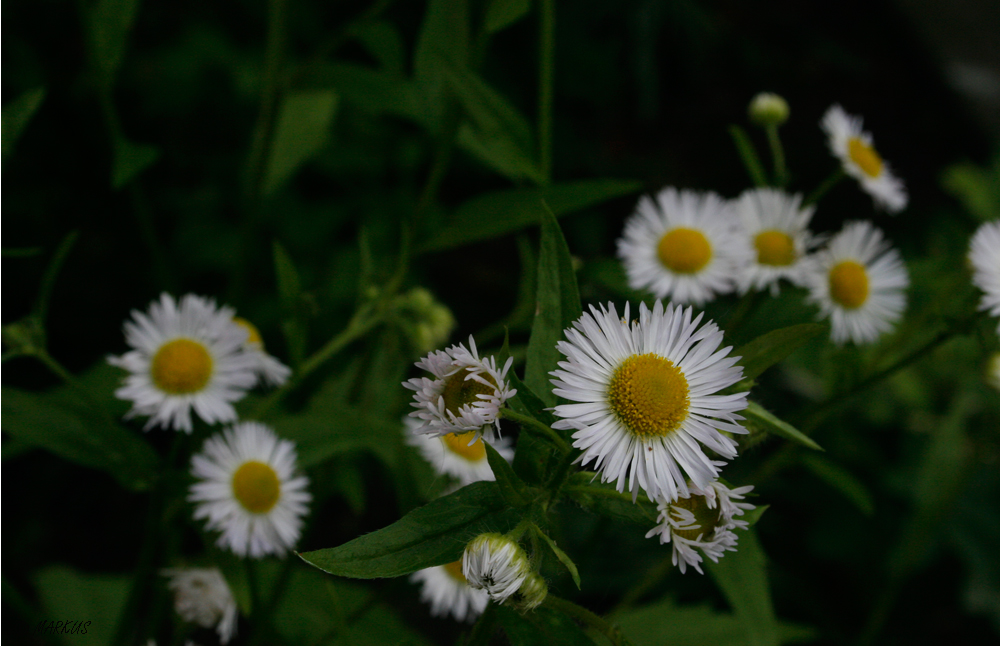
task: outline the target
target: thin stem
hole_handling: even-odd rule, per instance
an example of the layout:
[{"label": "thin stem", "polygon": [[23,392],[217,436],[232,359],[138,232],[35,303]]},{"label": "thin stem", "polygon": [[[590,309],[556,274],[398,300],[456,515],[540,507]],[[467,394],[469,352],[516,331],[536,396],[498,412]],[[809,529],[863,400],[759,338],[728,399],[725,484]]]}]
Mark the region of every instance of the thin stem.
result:
[{"label": "thin stem", "polygon": [[532,417],[518,413],[509,408],[505,408],[500,411],[500,416],[515,422],[524,428],[529,428],[539,432],[557,446],[563,453],[570,453],[572,450],[571,446],[557,433],[553,429]]},{"label": "thin stem", "polygon": [[742,161],[755,186],[762,187],[767,185],[765,172],[753,145],[744,129],[736,125],[730,125],[729,131]]},{"label": "thin stem", "polygon": [[60,270],[79,235],[79,231],[73,231],[63,239],[53,256],[43,276],[35,309],[39,324],[44,328],[52,291]]},{"label": "thin stem", "polygon": [[787,183],[787,172],[784,152],[778,131],[778,126],[774,124],[768,124],[765,128],[773,162],[774,184],[779,187],[784,187]]},{"label": "thin stem", "polygon": [[835,171],[822,182],[806,199],[803,203],[803,207],[817,203],[830,190],[847,176],[842,167],[838,167]]},{"label": "thin stem", "polygon": [[555,0],[539,0],[540,20],[539,49],[539,79],[538,140],[540,169],[544,184],[551,182],[552,165],[552,137],[554,80],[554,60]]},{"label": "thin stem", "polygon": [[616,646],[631,646],[630,642],[617,625],[611,623],[587,609],[569,601],[558,597],[550,593],[542,604],[547,607],[563,613],[580,622],[589,628],[596,630],[601,633]]}]

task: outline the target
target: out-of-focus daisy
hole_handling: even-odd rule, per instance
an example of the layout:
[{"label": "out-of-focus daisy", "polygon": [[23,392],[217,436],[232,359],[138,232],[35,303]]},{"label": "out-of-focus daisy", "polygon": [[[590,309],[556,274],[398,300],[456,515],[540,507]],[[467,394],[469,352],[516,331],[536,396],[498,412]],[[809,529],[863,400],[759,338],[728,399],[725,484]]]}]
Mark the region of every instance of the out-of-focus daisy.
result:
[{"label": "out-of-focus daisy", "polygon": [[647,538],[658,535],[661,544],[672,543],[673,549],[672,562],[684,573],[688,564],[701,573],[702,554],[716,563],[727,551],[736,551],[737,537],[733,529],[747,529],[747,522],[737,518],[756,506],[741,501],[754,487],[748,486],[731,489],[716,481],[703,490],[692,485],[688,496],[683,496],[672,502],[662,500],[658,501],[659,524],[646,534]]},{"label": "out-of-focus daisy", "polygon": [[652,310],[641,303],[638,321],[631,321],[628,303],[621,318],[613,305],[584,314],[565,331],[566,339],[556,346],[568,359],[559,363],[560,369],[552,372],[555,394],[574,403],[557,405],[554,412],[560,419],[552,427],[573,430],[574,447],[584,450],[579,460],[585,464],[594,461],[603,482],[616,481],[618,492],[627,486],[635,499],[641,487],[652,500],[672,500],[688,495],[687,478],[702,490],[717,478],[722,463],[706,455],[702,445],[726,460],[737,456],[737,444],[727,433],[747,433],[737,422],[743,418],[737,414],[747,406],[746,392],[724,395],[714,394],[740,381],[743,369],[736,364],[738,357],[727,356],[731,348],[720,348],[724,335],[712,321],[701,325],[702,313],[694,319],[692,309],[657,302]]},{"label": "out-of-focus daisy", "polygon": [[740,293],[768,288],[773,296],[778,295],[780,278],[786,280],[803,287],[808,266],[806,255],[817,241],[808,228],[815,207],[801,207],[801,194],[790,195],[779,190],[768,188],[759,188],[744,192],[735,202],[735,208],[742,225],[742,232],[753,246],[755,253],[750,263],[736,275]]},{"label": "out-of-focus daisy", "polygon": [[218,544],[240,556],[261,557],[268,554],[283,555],[296,544],[311,495],[306,490],[309,479],[296,473],[296,451],[292,441],[279,439],[269,427],[257,422],[243,422],[209,438],[200,453],[192,457],[192,473],[198,481],[191,486],[188,500],[197,503],[194,519],[207,519],[207,529],[222,531]]},{"label": "out-of-focus daisy", "polygon": [[277,359],[265,351],[263,340],[257,328],[247,320],[241,317],[235,317],[234,322],[247,331],[247,338],[245,344],[245,350],[254,357],[256,361],[255,372],[260,382],[270,386],[279,386],[286,382],[292,371]]},{"label": "out-of-focus daisy", "polygon": [[238,611],[237,605],[228,585],[218,568],[175,568],[162,570],[160,574],[169,577],[168,586],[174,594],[174,606],[176,611],[184,620],[205,628],[216,628],[221,644],[227,644],[236,632]]},{"label": "out-of-focus daisy", "polygon": [[165,293],[150,305],[147,314],[133,310],[131,320],[124,323],[125,340],[133,349],[119,357],[108,357],[108,362],[131,372],[115,394],[118,398],[133,401],[133,406],[127,416],[150,416],[145,428],[160,426],[192,432],[191,412],[191,408],[208,424],[237,420],[237,414],[231,403],[240,400],[255,383],[255,359],[243,350],[248,333],[233,322],[233,309],[226,307],[217,307],[213,300],[189,294],[176,303],[172,296]]},{"label": "out-of-focus daisy", "polygon": [[[422,423],[411,417],[405,417],[403,421],[404,425],[405,441],[416,448],[421,454],[434,468],[436,473],[453,477],[463,486],[478,481],[493,481],[495,477],[488,462],[483,438],[477,438],[474,430],[463,433],[451,433],[444,435],[423,434],[416,432]],[[508,462],[512,460],[514,454],[509,438],[497,438],[489,443]]]},{"label": "out-of-focus daisy", "polygon": [[862,129],[862,118],[848,114],[838,105],[833,105],[822,118],[821,125],[828,138],[828,145],[833,155],[840,159],[844,171],[858,180],[864,190],[871,195],[875,203],[890,213],[897,213],[906,207],[908,198],[903,181],[894,175],[888,165],[875,150],[871,134]]},{"label": "out-of-focus daisy", "polygon": [[504,378],[512,363],[512,358],[508,359],[502,369],[498,369],[494,357],[480,358],[473,337],[469,337],[470,350],[461,344],[439,351],[433,351],[414,365],[429,372],[434,378],[418,377],[404,382],[403,386],[415,392],[413,405],[417,410],[409,414],[423,422],[415,431],[417,433],[439,435],[474,432],[475,437],[485,436],[490,442],[494,438],[493,425],[499,430],[499,411],[508,398],[517,393]]},{"label": "out-of-focus daisy", "polygon": [[450,614],[458,621],[471,621],[483,612],[489,600],[489,595],[485,590],[471,588],[462,572],[462,560],[417,571],[410,578],[411,582],[421,583],[422,587],[420,596],[422,601],[431,605],[431,616],[445,616]]},{"label": "out-of-focus daisy", "polygon": [[622,259],[631,288],[649,290],[658,298],[667,298],[677,303],[703,304],[722,294],[733,291],[738,270],[752,258],[752,251],[738,231],[729,203],[715,193],[700,193],[667,187],[658,194],[655,201],[648,196],[642,196],[635,211],[626,222],[623,236],[618,242],[618,256]]},{"label": "out-of-focus daisy", "polygon": [[468,582],[473,588],[485,590],[490,598],[498,603],[509,602],[524,611],[538,606],[544,599],[548,592],[546,583],[531,567],[528,557],[515,540],[499,534],[488,533],[477,536],[466,546],[462,560],[462,571]]},{"label": "out-of-focus daisy", "polygon": [[871,343],[883,333],[891,329],[902,314],[906,304],[905,290],[909,283],[907,270],[898,253],[884,238],[883,233],[866,221],[848,222],[842,230],[832,238],[826,248],[813,255],[808,279],[810,292],[809,299],[818,304],[823,317],[830,317],[832,321],[832,338],[835,343],[842,344],[848,341],[858,344]]},{"label": "out-of-focus daisy", "polygon": [[[979,309],[988,310],[991,316],[1000,317],[1000,220],[982,224],[977,230],[970,243],[968,258],[973,268],[973,284],[984,292]],[[1000,324],[998,324],[998,333],[1000,333]]]}]

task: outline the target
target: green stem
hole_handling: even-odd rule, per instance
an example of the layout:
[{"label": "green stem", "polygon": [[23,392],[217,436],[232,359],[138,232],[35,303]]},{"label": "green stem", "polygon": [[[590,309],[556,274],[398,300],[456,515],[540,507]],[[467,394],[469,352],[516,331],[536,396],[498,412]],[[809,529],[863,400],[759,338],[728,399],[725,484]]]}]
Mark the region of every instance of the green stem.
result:
[{"label": "green stem", "polygon": [[617,625],[611,623],[587,609],[550,593],[542,604],[547,607],[560,612],[603,634],[614,646],[632,646],[630,642]]},{"label": "green stem", "polygon": [[551,182],[552,167],[552,137],[554,80],[554,60],[555,0],[539,0],[540,20],[539,49],[539,81],[538,138],[540,169],[544,184]]},{"label": "green stem", "polygon": [[806,199],[803,203],[804,206],[815,204],[830,190],[847,176],[842,167],[838,167],[835,171],[822,182]]},{"label": "green stem", "polygon": [[572,447],[557,433],[553,429],[532,417],[531,416],[518,413],[509,408],[505,408],[500,411],[500,417],[516,422],[523,428],[529,428],[537,431],[553,443],[564,453],[572,453]]},{"label": "green stem", "polygon": [[787,183],[787,172],[784,152],[778,131],[778,126],[774,124],[768,124],[765,128],[772,158],[774,173],[774,184],[778,187],[784,187]]},{"label": "green stem", "polygon": [[79,235],[79,231],[73,231],[63,239],[53,256],[43,276],[35,309],[39,324],[44,329],[52,291],[57,277],[61,268]]},{"label": "green stem", "polygon": [[762,187],[767,185],[766,175],[755,149],[747,134],[744,129],[736,125],[730,125],[729,131],[742,161],[755,186]]}]

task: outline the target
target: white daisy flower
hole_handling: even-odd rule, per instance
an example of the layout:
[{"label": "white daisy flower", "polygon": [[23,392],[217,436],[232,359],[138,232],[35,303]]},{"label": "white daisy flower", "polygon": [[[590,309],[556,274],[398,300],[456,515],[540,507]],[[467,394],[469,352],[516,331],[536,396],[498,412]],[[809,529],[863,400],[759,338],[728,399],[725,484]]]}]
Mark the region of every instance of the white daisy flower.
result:
[{"label": "white daisy flower", "polygon": [[241,317],[235,317],[233,321],[248,332],[244,349],[255,358],[256,365],[254,370],[260,383],[270,386],[280,386],[286,382],[291,373],[291,369],[265,351],[263,340],[257,328],[247,320]]},{"label": "white daisy flower", "polygon": [[219,569],[214,568],[183,568],[165,569],[161,571],[162,575],[169,577],[168,587],[174,594],[175,610],[184,620],[205,628],[215,627],[221,643],[226,645],[236,633],[238,611],[236,602],[225,579]]},{"label": "white daisy flower", "polygon": [[201,452],[192,457],[192,474],[198,481],[190,487],[188,500],[197,503],[194,519],[207,519],[207,529],[222,531],[218,544],[240,556],[261,557],[268,554],[282,556],[297,543],[310,494],[306,490],[308,478],[296,473],[296,451],[292,441],[279,439],[269,427],[257,422],[242,422],[208,439]]},{"label": "white daisy flower", "polygon": [[[991,316],[1000,317],[1000,220],[983,223],[978,229],[971,240],[968,258],[974,272],[973,277],[973,284],[984,292],[979,308],[981,310],[988,310]],[[1000,324],[997,331],[1000,333]]]},{"label": "white daisy flower", "polygon": [[749,264],[736,274],[739,293],[744,294],[750,290],[762,290],[768,287],[772,296],[777,296],[779,290],[778,281],[784,279],[803,287],[808,267],[807,254],[817,242],[816,237],[811,234],[808,227],[814,211],[814,206],[801,207],[801,194],[790,195],[780,190],[768,188],[759,188],[744,192],[733,204],[742,225],[742,233],[754,248],[755,253]]},{"label": "white daisy flower", "polygon": [[849,341],[858,344],[874,342],[881,334],[891,329],[901,317],[906,305],[905,291],[909,284],[907,270],[898,252],[885,241],[882,232],[867,221],[847,222],[842,230],[831,239],[827,247],[812,257],[808,280],[810,292],[809,299],[819,305],[822,317],[832,317],[832,340],[839,345]]},{"label": "white daisy flower", "polygon": [[735,218],[728,202],[715,193],[700,193],[668,187],[659,192],[656,201],[645,195],[639,201],[635,212],[626,222],[623,237],[618,240],[618,255],[622,260],[632,289],[647,289],[658,298],[668,298],[676,303],[701,305],[714,299],[716,295],[730,293],[735,287],[735,277],[753,255],[749,246],[738,232]]},{"label": "white daisy flower", "polygon": [[[436,473],[453,477],[463,486],[480,481],[494,481],[495,477],[488,462],[483,439],[477,438],[474,430],[463,433],[450,433],[442,436],[417,433],[421,425],[419,421],[408,416],[403,419],[405,440],[410,445],[416,448],[427,462],[433,466]],[[509,438],[497,438],[489,443],[508,463],[513,459],[514,453]]]},{"label": "white daisy flower", "polygon": [[737,456],[737,443],[727,434],[748,432],[737,422],[743,418],[737,414],[747,406],[746,392],[727,395],[714,394],[740,381],[743,369],[736,364],[739,357],[727,356],[731,347],[719,348],[724,335],[712,321],[700,326],[703,314],[693,318],[693,309],[656,302],[652,310],[640,303],[639,321],[631,321],[628,303],[621,318],[613,305],[586,313],[565,330],[566,339],[556,346],[567,357],[552,374],[555,394],[574,403],[558,405],[553,412],[561,418],[552,427],[573,430],[574,446],[585,451],[578,460],[585,464],[594,461],[603,482],[616,481],[618,492],[627,484],[635,499],[641,487],[651,500],[672,500],[688,495],[687,478],[702,490],[717,478],[722,462],[709,458],[701,444],[726,460]]},{"label": "white daisy flower", "polygon": [[493,425],[499,430],[499,412],[506,400],[516,394],[505,378],[513,360],[509,357],[502,369],[498,369],[494,357],[480,359],[473,337],[469,336],[470,350],[460,344],[441,351],[433,351],[414,365],[433,374],[433,379],[423,377],[410,379],[402,385],[415,392],[412,406],[416,408],[410,415],[423,421],[415,433],[441,435],[474,432],[476,437],[485,436],[490,441],[494,440]]},{"label": "white daisy flower", "polygon": [[547,585],[531,568],[528,557],[516,541],[497,533],[487,533],[478,536],[468,543],[463,554],[462,563],[462,572],[471,587],[485,590],[490,598],[498,603],[510,602],[522,610],[528,610],[540,604],[547,594]]},{"label": "white daisy flower", "polygon": [[646,539],[658,535],[661,544],[672,543],[673,549],[672,562],[684,573],[688,564],[703,574],[700,564],[703,560],[702,554],[716,563],[727,551],[736,551],[737,537],[733,529],[747,529],[748,523],[737,518],[747,511],[755,509],[755,505],[743,502],[744,496],[752,490],[752,485],[731,489],[716,481],[703,490],[692,485],[688,496],[683,496],[672,502],[663,499],[658,502],[658,525],[646,534]]},{"label": "white daisy flower", "polygon": [[871,134],[862,129],[862,118],[848,114],[838,105],[833,105],[822,118],[821,125],[828,137],[828,145],[833,155],[840,159],[844,172],[857,179],[864,190],[870,194],[877,205],[894,214],[904,209],[909,201],[903,181],[894,175],[888,165],[875,150]]},{"label": "white daisy flower", "polygon": [[450,614],[458,621],[471,621],[483,612],[489,600],[489,595],[485,590],[471,588],[462,572],[462,560],[454,562],[417,571],[411,575],[410,581],[422,584],[420,597],[422,601],[431,605],[431,616],[446,616]]},{"label": "white daisy flower", "polygon": [[191,294],[185,295],[178,304],[165,292],[158,302],[152,302],[147,314],[132,310],[132,320],[124,323],[125,340],[133,349],[119,357],[108,357],[108,362],[129,371],[123,386],[114,392],[118,398],[133,401],[133,406],[126,417],[150,416],[145,428],[160,426],[191,432],[193,427],[190,414],[191,408],[208,424],[237,420],[237,414],[231,403],[240,400],[255,382],[253,357],[243,351],[247,332],[233,323],[233,309],[226,307],[217,307],[214,301]]}]

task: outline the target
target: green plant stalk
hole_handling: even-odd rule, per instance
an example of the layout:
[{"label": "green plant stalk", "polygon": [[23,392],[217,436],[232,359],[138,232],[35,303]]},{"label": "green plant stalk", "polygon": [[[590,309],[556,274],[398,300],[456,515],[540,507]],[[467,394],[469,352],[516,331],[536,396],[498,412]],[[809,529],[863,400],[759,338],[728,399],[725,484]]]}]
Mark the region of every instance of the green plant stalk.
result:
[{"label": "green plant stalk", "polygon": [[522,426],[535,430],[545,437],[558,447],[564,453],[572,453],[572,448],[561,436],[548,426],[530,416],[518,413],[509,408],[505,408],[500,411],[501,417],[515,422]]},{"label": "green plant stalk", "polygon": [[729,131],[741,159],[749,175],[755,186],[759,187],[763,187],[767,185],[766,175],[762,165],[754,147],[744,129],[736,125],[730,125]]},{"label": "green plant stalk", "polygon": [[79,236],[79,231],[75,230],[68,234],[61,242],[53,256],[43,276],[38,296],[34,310],[40,325],[44,329],[53,288],[61,268]]},{"label": "green plant stalk", "polygon": [[803,207],[815,204],[829,191],[843,180],[847,176],[842,167],[838,167],[835,171],[822,182],[805,200],[802,205]]},{"label": "green plant stalk", "polygon": [[567,615],[585,626],[601,633],[615,646],[632,646],[630,642],[617,625],[611,623],[587,609],[550,593],[545,599],[542,605]]},{"label": "green plant stalk", "polygon": [[787,171],[784,152],[778,131],[778,126],[774,124],[768,124],[765,128],[772,158],[774,182],[775,186],[782,188],[787,184]]},{"label": "green plant stalk", "polygon": [[540,22],[539,47],[539,77],[538,138],[540,170],[545,185],[551,182],[552,166],[552,138],[554,81],[555,19],[555,0],[539,0]]}]

